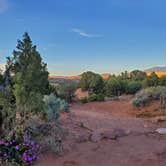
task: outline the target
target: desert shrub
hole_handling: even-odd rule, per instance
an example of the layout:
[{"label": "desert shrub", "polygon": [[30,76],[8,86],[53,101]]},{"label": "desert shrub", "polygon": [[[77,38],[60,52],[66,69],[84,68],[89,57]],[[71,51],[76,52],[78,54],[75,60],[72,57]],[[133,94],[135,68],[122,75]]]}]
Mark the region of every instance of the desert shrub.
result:
[{"label": "desert shrub", "polygon": [[166,94],[166,87],[158,86],[156,87],[152,87],[144,89],[138,92],[135,96],[132,102],[133,102],[133,105],[137,106],[135,107],[140,107],[144,106],[150,102],[150,101],[155,100],[159,100],[162,96]]},{"label": "desert shrub", "polygon": [[143,81],[143,85],[145,88],[148,87],[158,86],[159,84],[159,78],[155,72],[152,72],[151,75],[146,77]]},{"label": "desert shrub", "polygon": [[104,81],[102,77],[98,74],[88,71],[89,72],[84,72],[81,77],[80,84],[81,89],[84,91],[89,91],[91,93],[97,93],[95,94],[102,93],[103,91],[104,85]]},{"label": "desert shrub", "polygon": [[142,83],[137,81],[128,81],[128,83],[126,87],[126,93],[129,94],[134,94],[142,88]]},{"label": "desert shrub", "polygon": [[88,102],[98,101],[97,100],[97,95],[95,94],[91,94],[88,98]]},{"label": "desert shrub", "polygon": [[48,94],[51,94],[52,93],[57,96],[58,94],[57,93],[57,89],[55,85],[49,84],[48,90]]},{"label": "desert shrub", "polygon": [[106,83],[105,87],[105,91],[106,95],[110,97],[111,96],[118,96],[125,92],[126,86],[127,85],[126,81],[123,81],[122,79],[115,77],[111,77]]},{"label": "desert shrub", "polygon": [[26,126],[27,130],[31,135],[34,141],[41,145],[41,149],[44,153],[45,150],[50,150],[55,153],[57,154],[61,154],[63,151],[63,146],[62,141],[65,137],[67,134],[67,130],[62,127],[59,123],[58,121],[50,122],[46,122],[42,120],[35,116],[33,116],[27,121],[26,122]]},{"label": "desert shrub", "polygon": [[84,104],[89,102],[100,101],[104,101],[105,97],[105,95],[103,94],[92,94],[88,97],[85,97],[81,99],[80,98],[80,102]]},{"label": "desert shrub", "polygon": [[159,85],[162,86],[166,86],[166,76],[163,76],[159,78]]},{"label": "desert shrub", "polygon": [[81,97],[80,102],[83,104],[88,103],[88,98],[86,97],[82,98]]},{"label": "desert shrub", "polygon": [[61,111],[68,111],[69,107],[69,106],[65,101],[61,99],[56,97],[54,94],[49,94],[51,95],[45,95],[43,100],[45,105],[44,113],[46,117],[48,120],[49,121],[53,121],[57,120]]},{"label": "desert shrub", "polygon": [[130,73],[130,78],[133,80],[138,81],[142,81],[147,77],[146,72],[144,72],[139,70],[135,70]]},{"label": "desert shrub", "polygon": [[88,102],[99,101],[104,101],[104,95],[102,94],[91,94],[88,98]]},{"label": "desert shrub", "polygon": [[105,95],[103,94],[98,94],[97,97],[97,101],[104,101],[105,99]]},{"label": "desert shrub", "polygon": [[13,130],[9,135],[8,137],[0,141],[0,165],[5,165],[7,164],[13,166],[32,165],[33,161],[34,161],[37,159],[39,152],[40,148],[38,144],[31,140],[27,132],[24,132],[20,130],[18,132],[17,130],[15,131]]},{"label": "desert shrub", "polygon": [[75,94],[74,94],[78,86],[78,83],[70,80],[68,81],[67,82],[62,84],[58,86],[57,87],[57,93],[58,97],[62,98],[63,99],[67,102],[71,103],[72,102],[74,97],[75,97]]}]

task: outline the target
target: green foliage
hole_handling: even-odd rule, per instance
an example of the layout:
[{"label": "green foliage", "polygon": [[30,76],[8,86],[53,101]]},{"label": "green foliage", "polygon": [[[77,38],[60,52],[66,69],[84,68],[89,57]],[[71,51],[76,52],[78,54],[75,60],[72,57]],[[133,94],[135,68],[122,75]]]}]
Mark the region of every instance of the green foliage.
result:
[{"label": "green foliage", "polygon": [[130,78],[136,81],[142,81],[147,77],[146,72],[144,72],[139,70],[135,70],[130,73]]},{"label": "green foliage", "polygon": [[129,74],[126,70],[124,73],[123,71],[119,77],[120,78],[123,80],[128,80],[130,77],[130,72]]},{"label": "green foliage", "polygon": [[97,101],[104,101],[105,99],[105,95],[103,94],[97,94]]},{"label": "green foliage", "polygon": [[166,86],[166,76],[163,76],[159,78],[159,85],[162,86]]},{"label": "green foliage", "polygon": [[97,100],[97,95],[95,94],[91,94],[88,98],[88,102],[98,101]]},{"label": "green foliage", "polygon": [[51,94],[52,93],[57,96],[58,94],[57,93],[57,89],[55,85],[49,84],[48,90],[48,94]]},{"label": "green foliage", "polygon": [[137,107],[142,107],[144,106],[153,100],[158,100],[164,96],[166,95],[166,87],[158,86],[156,87],[152,87],[144,89],[138,92],[135,96],[132,102],[133,102],[133,105]]},{"label": "green foliage", "polygon": [[33,141],[30,138],[26,133],[26,132],[20,130],[18,131],[13,130],[9,135],[8,137],[2,140],[0,140],[0,165],[9,165],[13,166],[32,165],[33,161],[35,161],[37,158],[39,153],[40,147]]},{"label": "green foliage", "polygon": [[82,98],[81,97],[80,102],[83,104],[88,103],[88,98],[86,97]]},{"label": "green foliage", "polygon": [[88,97],[85,97],[81,99],[80,100],[81,103],[84,104],[89,102],[100,101],[104,101],[105,99],[105,98],[104,94],[92,94]]},{"label": "green foliage", "polygon": [[159,85],[159,78],[156,74],[155,72],[152,72],[150,76],[146,77],[144,81],[143,82],[144,87],[148,87],[157,86]]},{"label": "green foliage", "polygon": [[46,68],[46,64],[42,62],[42,59],[39,53],[36,49],[36,46],[32,44],[32,42],[28,34],[29,33],[25,33],[22,41],[18,40],[17,48],[13,53],[13,58],[9,60],[12,62],[11,66],[11,71],[13,72],[14,76],[14,94],[16,99],[16,103],[17,109],[23,113],[27,111],[30,112],[40,112],[42,109],[42,99],[44,94],[47,93],[49,84],[48,81],[48,73]]},{"label": "green foliage", "polygon": [[44,100],[45,107],[44,112],[45,115],[48,121],[54,121],[58,119],[59,118],[60,112],[64,111],[68,111],[69,106],[64,100],[60,100],[62,99],[56,97],[55,95],[51,94],[49,95],[45,95],[43,100]]},{"label": "green foliage", "polygon": [[99,101],[104,101],[104,95],[102,94],[91,94],[88,98],[88,102]]},{"label": "green foliage", "polygon": [[107,96],[118,96],[125,92],[126,86],[127,85],[126,82],[119,78],[115,77],[111,77],[106,83],[105,87],[105,91]]},{"label": "green foliage", "polygon": [[131,81],[133,80],[127,82],[126,93],[129,94],[134,94],[142,88],[142,83],[137,81]]},{"label": "green foliage", "polygon": [[1,109],[0,107],[1,123],[0,128],[2,128],[5,133],[7,133],[11,131],[13,129],[15,122],[16,111],[15,106],[15,99],[13,95],[12,91],[10,87],[8,87],[8,91],[7,89],[5,93],[0,92],[0,105]]},{"label": "green foliage", "polygon": [[72,102],[74,97],[75,97],[75,94],[74,94],[78,86],[78,85],[77,83],[73,81],[69,81],[69,82],[62,84],[58,86],[57,87],[57,95],[61,98],[65,99],[65,101],[70,103]]},{"label": "green foliage", "polygon": [[103,92],[104,84],[103,78],[98,74],[88,71],[88,72],[83,73],[81,77],[80,85],[82,90],[84,91],[88,91],[92,93],[97,93],[95,94],[101,93]]}]

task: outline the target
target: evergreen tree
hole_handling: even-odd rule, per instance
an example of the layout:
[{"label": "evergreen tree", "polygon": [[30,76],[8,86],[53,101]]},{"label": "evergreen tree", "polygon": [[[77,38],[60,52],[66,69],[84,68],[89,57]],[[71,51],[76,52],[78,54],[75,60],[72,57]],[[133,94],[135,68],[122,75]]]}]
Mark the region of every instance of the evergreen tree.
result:
[{"label": "evergreen tree", "polygon": [[24,114],[24,112],[37,112],[42,110],[43,100],[42,102],[43,96],[43,95],[47,93],[48,88],[49,84],[48,79],[48,73],[45,62],[44,64],[39,53],[36,48],[36,46],[32,44],[32,42],[27,32],[23,36],[23,40],[18,40],[18,44],[17,45],[16,50],[13,51],[13,55],[12,59],[9,60],[12,61],[12,70],[14,77],[14,94],[15,94],[17,110]]}]

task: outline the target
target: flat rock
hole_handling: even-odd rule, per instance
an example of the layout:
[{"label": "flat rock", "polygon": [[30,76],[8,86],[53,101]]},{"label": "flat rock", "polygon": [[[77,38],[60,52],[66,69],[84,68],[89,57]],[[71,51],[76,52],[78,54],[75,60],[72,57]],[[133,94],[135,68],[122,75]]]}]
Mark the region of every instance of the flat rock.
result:
[{"label": "flat rock", "polygon": [[94,131],[91,136],[91,141],[93,142],[97,142],[103,139],[103,138],[115,140],[116,139],[119,137],[123,137],[129,135],[131,132],[129,130],[119,129],[111,129],[109,130],[102,130]]},{"label": "flat rock", "polygon": [[157,133],[162,134],[166,134],[166,128],[158,128],[156,131]]}]

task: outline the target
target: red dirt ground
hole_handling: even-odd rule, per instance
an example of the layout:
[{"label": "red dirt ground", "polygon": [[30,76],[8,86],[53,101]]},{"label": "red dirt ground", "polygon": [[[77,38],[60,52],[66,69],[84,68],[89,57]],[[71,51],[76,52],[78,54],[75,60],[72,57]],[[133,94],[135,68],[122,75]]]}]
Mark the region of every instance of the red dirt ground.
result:
[{"label": "red dirt ground", "polygon": [[[159,110],[159,103],[155,102],[144,108],[139,110],[133,107],[131,103],[131,98],[130,97],[126,99],[122,99],[118,101],[98,102],[83,104],[73,104],[71,108],[71,112],[68,114],[63,114],[61,117],[61,121],[65,128],[68,128],[69,134],[64,142],[65,151],[63,155],[58,157],[50,153],[44,154],[36,164],[36,166],[166,166],[166,135],[160,135],[154,132],[157,128],[161,127],[166,127],[166,123],[157,123],[152,120],[154,118],[135,118],[140,114],[147,112],[149,116],[160,115],[163,113]],[[129,131],[130,134],[124,137],[119,137],[117,140],[103,139],[97,142],[92,142],[87,139],[92,131],[100,131],[105,130],[110,131],[114,129],[120,129],[124,130]]]}]

